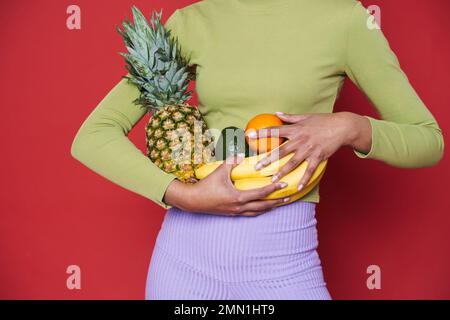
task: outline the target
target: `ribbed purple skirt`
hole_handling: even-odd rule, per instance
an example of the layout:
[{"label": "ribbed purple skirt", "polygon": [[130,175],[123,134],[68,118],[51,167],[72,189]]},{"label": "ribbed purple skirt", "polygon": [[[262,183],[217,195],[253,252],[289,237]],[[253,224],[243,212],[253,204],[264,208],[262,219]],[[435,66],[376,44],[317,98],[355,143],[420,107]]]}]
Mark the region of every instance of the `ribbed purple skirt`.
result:
[{"label": "ribbed purple skirt", "polygon": [[297,201],[291,204],[279,207],[256,217],[231,217],[188,212],[175,208],[168,209],[158,235],[148,271],[146,287],[146,300],[268,300],[284,299],[288,300],[313,299],[331,299],[324,281],[320,259],[316,250],[318,246],[315,212],[316,203]]}]

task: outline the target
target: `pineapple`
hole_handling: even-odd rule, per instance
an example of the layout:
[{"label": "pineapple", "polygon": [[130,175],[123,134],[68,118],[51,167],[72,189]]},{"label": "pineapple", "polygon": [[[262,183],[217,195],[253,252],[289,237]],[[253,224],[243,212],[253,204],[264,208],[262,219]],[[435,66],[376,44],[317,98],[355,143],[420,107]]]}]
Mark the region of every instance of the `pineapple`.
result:
[{"label": "pineapple", "polygon": [[137,85],[140,91],[140,97],[133,102],[145,106],[152,115],[146,127],[146,139],[147,155],[159,168],[168,173],[172,173],[181,181],[189,183],[196,181],[194,170],[204,163],[212,161],[214,156],[213,147],[213,137],[207,129],[207,125],[198,109],[186,103],[191,97],[192,91],[186,91],[190,81],[195,79],[195,69],[189,66],[189,59],[182,56],[178,41],[171,36],[170,31],[165,29],[161,22],[162,12],[152,12],[150,26],[141,12],[134,5],[132,8],[134,25],[128,19],[122,23],[123,29],[117,28],[125,43],[128,53],[119,53],[125,58],[126,66],[130,76],[123,76],[131,83]]}]

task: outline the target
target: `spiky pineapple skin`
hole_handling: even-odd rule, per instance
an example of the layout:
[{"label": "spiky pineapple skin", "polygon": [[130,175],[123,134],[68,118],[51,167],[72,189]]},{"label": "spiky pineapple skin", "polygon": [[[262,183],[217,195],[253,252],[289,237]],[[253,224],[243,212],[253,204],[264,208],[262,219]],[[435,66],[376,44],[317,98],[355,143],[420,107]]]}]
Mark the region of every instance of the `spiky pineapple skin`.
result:
[{"label": "spiky pineapple skin", "polygon": [[[195,170],[203,163],[210,162],[214,159],[214,154],[211,150],[213,145],[213,138],[207,130],[206,123],[201,114],[196,107],[186,104],[181,104],[177,105],[167,105],[155,112],[148,122],[146,129],[146,140],[147,154],[152,162],[165,172],[174,174],[181,181],[187,183],[193,183],[196,181],[195,176]],[[189,135],[183,134],[188,131]]]}]

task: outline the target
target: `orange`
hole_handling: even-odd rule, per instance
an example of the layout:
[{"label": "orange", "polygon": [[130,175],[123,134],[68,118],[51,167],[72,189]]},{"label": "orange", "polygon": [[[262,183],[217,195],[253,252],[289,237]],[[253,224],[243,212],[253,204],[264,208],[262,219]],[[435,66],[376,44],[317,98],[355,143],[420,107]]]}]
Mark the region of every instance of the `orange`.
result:
[{"label": "orange", "polygon": [[[259,114],[251,119],[247,124],[245,131],[246,134],[251,131],[262,129],[269,127],[283,125],[283,123],[276,115],[272,114]],[[285,138],[267,138],[251,139],[246,136],[246,140],[250,148],[258,153],[268,152],[277,147],[284,142]]]}]

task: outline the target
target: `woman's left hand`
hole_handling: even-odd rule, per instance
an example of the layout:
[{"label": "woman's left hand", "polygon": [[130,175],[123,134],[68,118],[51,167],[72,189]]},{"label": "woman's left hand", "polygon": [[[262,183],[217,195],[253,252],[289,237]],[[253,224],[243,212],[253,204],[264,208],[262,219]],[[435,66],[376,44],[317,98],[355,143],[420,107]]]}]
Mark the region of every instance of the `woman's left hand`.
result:
[{"label": "woman's left hand", "polygon": [[255,169],[259,170],[271,163],[278,160],[291,153],[294,153],[291,159],[281,168],[277,174],[273,176],[272,181],[276,181],[294,169],[305,160],[307,161],[307,169],[298,186],[299,191],[308,183],[316,168],[320,162],[327,159],[337,151],[341,146],[350,146],[362,152],[369,152],[371,144],[371,130],[369,120],[356,114],[348,112],[326,113],[299,115],[290,115],[277,112],[276,115],[284,122],[289,124],[280,126],[270,127],[248,133],[248,138],[280,137],[287,138],[288,142],[281,146],[277,152],[271,152],[256,164]]}]

